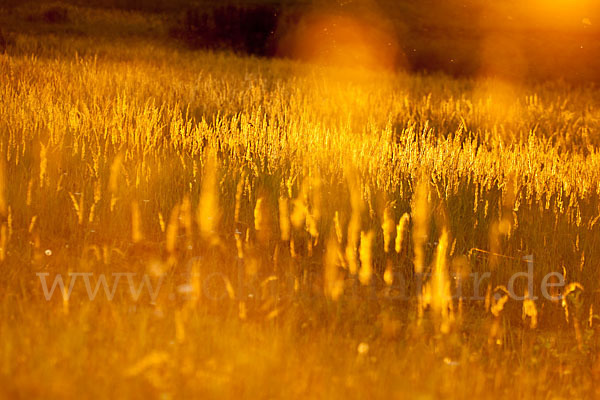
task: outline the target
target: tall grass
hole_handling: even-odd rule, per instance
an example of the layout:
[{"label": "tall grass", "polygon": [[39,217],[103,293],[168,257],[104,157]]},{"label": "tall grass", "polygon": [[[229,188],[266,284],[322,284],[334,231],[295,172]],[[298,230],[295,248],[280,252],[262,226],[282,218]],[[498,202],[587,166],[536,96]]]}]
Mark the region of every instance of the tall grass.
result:
[{"label": "tall grass", "polygon": [[[188,396],[229,397],[379,396],[409,393],[468,397],[472,391],[480,395],[592,395],[590,371],[597,345],[597,276],[600,173],[598,93],[593,87],[575,87],[558,82],[526,86],[487,80],[454,80],[442,75],[423,76],[321,67],[281,60],[269,61],[217,53],[189,52],[134,38],[128,42],[19,35],[10,51],[0,56],[0,125],[1,172],[0,379],[6,396],[62,395],[75,398],[83,389],[96,397]],[[100,294],[89,302],[83,285],[76,285],[70,298],[58,295],[46,302],[37,272],[58,273],[146,273],[152,283],[164,278],[159,297],[131,300],[122,289],[111,302]],[[527,269],[521,257],[534,254],[534,293],[526,293],[527,283],[519,279],[516,291],[526,299],[521,302],[503,297],[510,275]],[[562,302],[545,300],[539,293],[541,281],[548,272],[562,272],[567,285]],[[467,278],[468,272],[492,274],[481,283]],[[477,290],[480,300],[467,298]]]}]

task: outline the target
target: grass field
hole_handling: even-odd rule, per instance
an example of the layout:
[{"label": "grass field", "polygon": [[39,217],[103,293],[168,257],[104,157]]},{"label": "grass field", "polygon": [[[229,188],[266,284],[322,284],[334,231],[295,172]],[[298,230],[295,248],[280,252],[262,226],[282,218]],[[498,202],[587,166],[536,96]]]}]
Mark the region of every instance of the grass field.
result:
[{"label": "grass field", "polygon": [[190,51],[165,38],[168,29],[159,15],[70,7],[77,17],[70,29],[34,23],[26,30],[13,29],[0,61],[0,398],[501,398],[592,398],[598,396],[599,361],[600,159],[600,92],[594,84],[572,84],[562,80],[533,83],[406,73],[244,57],[223,52]]}]

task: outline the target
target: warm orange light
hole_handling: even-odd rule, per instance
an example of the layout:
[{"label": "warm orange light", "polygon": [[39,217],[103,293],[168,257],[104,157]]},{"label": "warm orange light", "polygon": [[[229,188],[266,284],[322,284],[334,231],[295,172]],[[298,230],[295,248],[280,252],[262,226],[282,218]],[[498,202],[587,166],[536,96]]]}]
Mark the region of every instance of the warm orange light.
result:
[{"label": "warm orange light", "polygon": [[573,28],[582,27],[587,22],[591,23],[591,15],[593,14],[594,4],[589,0],[528,0],[523,5],[527,16],[531,19],[532,25],[544,28]]},{"label": "warm orange light", "polygon": [[394,34],[388,29],[350,16],[329,14],[309,14],[301,22],[298,27],[284,45],[284,52],[293,57],[326,65],[363,68],[370,69],[392,69],[397,66],[400,53]]},{"label": "warm orange light", "polygon": [[518,40],[502,35],[496,35],[492,34],[483,38],[481,43],[480,62],[480,75],[487,77],[496,77],[513,80],[520,80],[526,75],[528,67],[528,61]]}]

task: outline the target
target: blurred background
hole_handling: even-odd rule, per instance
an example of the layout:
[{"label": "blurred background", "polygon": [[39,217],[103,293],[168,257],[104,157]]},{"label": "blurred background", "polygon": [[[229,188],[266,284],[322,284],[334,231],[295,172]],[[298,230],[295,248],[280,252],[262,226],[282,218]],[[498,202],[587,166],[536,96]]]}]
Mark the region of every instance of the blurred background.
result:
[{"label": "blurred background", "polygon": [[27,3],[14,0],[4,0],[2,6],[0,47],[9,45],[12,37],[22,32],[59,31],[75,35],[86,35],[85,22],[77,21],[80,8],[114,9],[146,13],[161,17],[165,24],[164,37],[181,45],[194,49],[220,49],[258,56],[292,58],[327,64],[423,72],[441,72],[455,76],[476,77],[492,76],[514,80],[535,80],[558,79],[574,82],[597,81],[600,77],[600,2],[589,0],[356,0],[315,1],[297,0],[277,1],[273,0],[203,1],[181,0],[67,0],[60,2],[39,0]]}]

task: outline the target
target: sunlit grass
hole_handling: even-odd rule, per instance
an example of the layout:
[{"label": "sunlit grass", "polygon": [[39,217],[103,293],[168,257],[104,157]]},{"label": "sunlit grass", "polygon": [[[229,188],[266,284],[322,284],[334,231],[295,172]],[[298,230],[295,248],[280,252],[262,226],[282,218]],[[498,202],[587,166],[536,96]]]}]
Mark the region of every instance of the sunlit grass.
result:
[{"label": "sunlit grass", "polygon": [[[84,391],[95,397],[303,397],[500,397],[592,396],[598,335],[596,260],[600,259],[600,173],[598,96],[594,87],[573,87],[560,82],[532,85],[362,70],[241,57],[220,53],[188,52],[157,41],[74,38],[20,35],[13,49],[0,56],[1,227],[0,232],[0,392],[7,397],[79,397]],[[71,272],[88,274],[93,288],[104,273],[111,286],[116,274],[126,274],[110,302],[101,287],[93,301],[88,298],[82,274],[68,299],[58,291],[47,302],[38,273],[47,273],[48,283]],[[524,278],[515,287],[522,301],[507,298],[509,278],[528,268],[522,257],[534,254],[534,293],[527,293]],[[539,285],[549,272],[561,273],[566,283],[561,301],[542,298]],[[155,299],[144,290],[137,300],[129,295],[128,278],[161,287]],[[479,286],[469,275],[491,273]],[[419,283],[420,272],[432,275]]]}]

